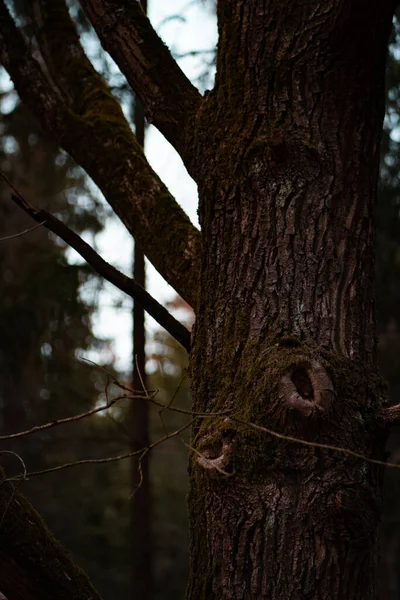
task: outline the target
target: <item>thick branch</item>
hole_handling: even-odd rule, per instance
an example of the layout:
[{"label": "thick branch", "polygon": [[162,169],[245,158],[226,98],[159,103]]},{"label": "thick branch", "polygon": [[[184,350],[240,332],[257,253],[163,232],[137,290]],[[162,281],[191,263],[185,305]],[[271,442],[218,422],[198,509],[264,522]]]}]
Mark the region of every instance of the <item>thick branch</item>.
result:
[{"label": "thick branch", "polygon": [[0,588],[9,600],[72,600],[102,600],[81,569],[74,564],[71,558],[49,531],[39,515],[15,487],[5,480],[4,471],[0,469]]},{"label": "thick branch", "polygon": [[400,404],[392,406],[383,409],[383,419],[386,424],[391,425],[392,425],[400,423]]},{"label": "thick branch", "polygon": [[154,30],[138,2],[122,2],[118,0],[79,0],[97,33],[103,46],[114,59],[145,108],[148,121],[156,126],[177,150],[186,162],[190,160],[185,139],[186,129],[193,125],[192,121],[201,101],[201,95],[184,74],[171,55],[168,49]]},{"label": "thick branch", "polygon": [[[190,348],[190,332],[178,321],[140,285],[116,269],[100,257],[84,240],[55,217],[46,211],[37,209],[28,203],[16,189],[12,186],[15,193],[11,196],[14,202],[36,221],[60,237],[80,254],[100,275],[130,296],[136,301],[189,352]],[[11,185],[5,176],[0,171],[0,176]]]},{"label": "thick branch", "polygon": [[49,62],[49,70],[60,91],[60,95],[50,86],[39,65],[32,57],[30,51],[7,10],[4,0],[0,0],[0,60],[9,73],[22,100],[36,115],[66,151],[81,165],[97,184],[116,213],[121,219],[155,267],[175,289],[191,306],[196,307],[200,264],[199,263],[201,236],[149,165],[126,120],[118,103],[85,56],[63,0],[53,0],[51,5],[57,14],[51,12],[47,2],[48,12],[42,13],[42,19],[52,18],[43,29],[46,33],[46,44],[41,37],[41,46],[44,56]]}]

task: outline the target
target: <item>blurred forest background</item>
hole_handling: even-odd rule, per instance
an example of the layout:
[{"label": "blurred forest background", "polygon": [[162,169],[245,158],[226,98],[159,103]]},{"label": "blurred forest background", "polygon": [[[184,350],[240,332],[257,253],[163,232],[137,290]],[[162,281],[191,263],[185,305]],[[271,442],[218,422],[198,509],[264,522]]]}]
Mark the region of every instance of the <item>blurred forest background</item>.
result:
[{"label": "blurred forest background", "polygon": [[[114,364],[95,365],[82,359],[82,355],[106,347],[110,341],[93,336],[92,319],[97,310],[102,281],[84,264],[72,262],[64,244],[40,227],[23,236],[2,239],[32,227],[32,222],[9,200],[10,190],[2,183],[0,187],[0,412],[0,436],[27,429],[35,425],[84,412],[106,402],[106,393],[117,395],[117,387],[106,383],[114,377],[128,387],[132,374],[114,371]],[[129,459],[106,464],[79,466],[30,478],[20,486],[79,565],[87,572],[105,600],[132,599],[132,531],[129,524],[132,491]],[[97,236],[113,217],[80,168],[46,136],[9,87],[8,78],[0,74],[0,168],[26,197],[54,214],[95,245]],[[380,363],[383,374],[389,381],[394,403],[400,398],[400,12],[393,31],[387,71],[387,107],[383,138],[378,212],[377,303]],[[188,540],[186,503],[187,432],[155,448],[150,459],[152,554],[152,600],[175,600],[184,597],[188,565]],[[104,413],[4,443],[4,447],[22,455],[29,472],[85,458],[98,458],[126,453],[130,450],[129,406],[133,399],[124,399]],[[164,331],[156,331],[148,341],[147,385],[150,390],[159,389],[156,401],[190,409],[189,383],[186,374],[187,360],[184,352]],[[381,532],[382,576],[382,599],[397,600],[400,595],[400,472],[388,469],[386,476],[384,515]],[[76,2],[70,1],[71,10],[100,70],[133,119],[134,100],[122,76],[116,75],[94,37]],[[188,415],[167,411],[151,407],[149,433],[152,442],[188,422]],[[198,58],[202,65],[196,83],[203,91],[213,73],[213,58],[209,53]],[[26,0],[15,0],[13,6],[35,51]],[[178,297],[170,306],[191,326],[193,315]],[[388,440],[393,461],[400,461],[400,429]],[[21,466],[14,456],[1,459],[9,473],[19,473]],[[185,19],[183,14],[171,15],[171,19]]]}]

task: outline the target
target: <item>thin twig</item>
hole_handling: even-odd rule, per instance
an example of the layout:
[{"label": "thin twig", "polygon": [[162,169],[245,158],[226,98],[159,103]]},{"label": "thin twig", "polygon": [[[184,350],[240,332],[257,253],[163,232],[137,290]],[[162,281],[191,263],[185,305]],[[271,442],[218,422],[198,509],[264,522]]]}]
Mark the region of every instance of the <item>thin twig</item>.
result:
[{"label": "thin twig", "polygon": [[[161,412],[168,410],[190,416],[202,417],[207,418],[226,415],[231,413],[233,409],[226,409],[222,411],[213,413],[207,412],[196,412],[191,410],[187,410],[171,406],[176,397],[178,392],[187,376],[187,374],[184,375],[180,381],[170,401],[166,404],[160,402],[155,400],[155,396],[159,393],[159,389],[151,390],[145,390],[146,396],[140,395],[136,396],[132,396],[132,388],[120,382],[104,367],[86,358],[82,357],[83,360],[96,366],[110,377],[112,378],[112,383],[128,394],[125,398],[141,399],[146,400],[163,409]],[[142,385],[143,387],[143,381],[141,378]]]},{"label": "thin twig", "polygon": [[139,379],[141,383],[143,390],[146,395],[146,397],[150,397],[149,396],[148,392],[144,383],[144,378],[143,380],[142,374],[139,367],[138,358],[136,353],[135,357],[135,363],[136,369],[138,373]]},{"label": "thin twig", "polygon": [[191,426],[196,419],[192,419],[180,428],[173,432],[161,438],[149,445],[136,451],[135,451],[112,457],[108,457],[97,459],[84,459],[67,463],[46,469],[26,473],[8,478],[4,481],[15,481],[62,470],[68,468],[86,464],[102,464],[114,462],[122,460],[139,455],[145,451],[145,450],[150,451],[155,447],[167,440],[178,435],[187,428]]},{"label": "thin twig", "polygon": [[391,468],[400,468],[400,464],[370,458],[362,454],[343,447],[339,447],[337,446],[304,440],[290,436],[285,435],[247,421],[238,418],[232,415],[231,419],[240,423],[248,426],[259,431],[265,432],[274,437],[288,442],[297,443],[305,446],[319,448],[333,451],[357,458],[369,463]]},{"label": "thin twig", "polygon": [[137,492],[141,487],[143,483],[144,478],[143,471],[143,466],[142,462],[144,458],[149,451],[149,449],[145,448],[141,454],[138,460],[139,481],[137,485],[135,486],[130,495],[130,499],[134,498],[134,497]]},{"label": "thin twig", "polygon": [[[187,377],[187,373],[185,373],[182,377],[171,398],[169,402],[164,406],[160,412],[164,412],[166,410],[174,410],[173,403],[179,392],[183,384]],[[204,416],[199,414],[198,416]],[[162,365],[161,368],[162,370]]]},{"label": "thin twig", "polygon": [[125,399],[127,395],[121,395],[112,399],[105,404],[82,413],[69,417],[57,419],[41,425],[37,425],[27,430],[0,436],[0,440],[8,440],[27,436],[37,432],[46,430],[54,427],[58,425],[74,422],[101,412],[110,408],[120,400]]},{"label": "thin twig", "polygon": [[26,479],[27,475],[27,471],[25,463],[21,456],[15,452],[10,450],[2,450],[1,449],[0,454],[7,454],[15,456],[21,464],[23,468],[23,474],[21,477],[22,479]]},{"label": "thin twig", "polygon": [[106,412],[107,419],[118,429],[119,433],[125,437],[126,439],[130,439],[130,433],[128,429],[124,424],[122,421],[118,421],[113,415],[108,412],[107,414]]},{"label": "thin twig", "polygon": [[6,241],[20,237],[37,229],[45,224],[45,221],[44,221],[32,227],[24,230],[18,233],[14,234],[4,237],[0,238],[0,242]]},{"label": "thin twig", "polygon": [[218,412],[212,412],[206,413],[183,409],[159,402],[152,397],[147,397],[139,396],[135,397],[127,395],[126,398],[133,398],[142,399],[146,400],[162,409],[160,412],[163,412],[167,410],[190,416],[198,417],[209,418],[227,415],[231,413],[233,409],[226,409],[222,411]]}]

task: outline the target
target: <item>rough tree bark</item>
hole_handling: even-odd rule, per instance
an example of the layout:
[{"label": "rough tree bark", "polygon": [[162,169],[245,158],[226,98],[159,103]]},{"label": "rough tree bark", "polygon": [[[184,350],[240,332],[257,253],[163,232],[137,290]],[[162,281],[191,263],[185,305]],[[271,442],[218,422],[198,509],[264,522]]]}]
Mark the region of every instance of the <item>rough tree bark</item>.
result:
[{"label": "rough tree bark", "polygon": [[232,417],[206,422],[195,431],[198,450],[235,474],[228,478],[214,469],[212,461],[193,460],[191,470],[191,576],[188,598],[259,599],[376,599],[377,532],[382,475],[378,467],[344,455],[283,443],[245,424],[249,421],[287,435],[349,448],[371,457],[383,458],[384,436],[380,422],[384,389],[377,374],[375,349],[373,219],[384,103],[384,64],[391,17],[379,4],[332,0],[325,2],[266,2],[219,2],[219,47],[216,85],[203,106],[204,118],[198,151],[207,157],[199,180],[200,220],[207,250],[203,265],[191,372],[196,411],[232,408]]},{"label": "rough tree bark", "polygon": [[[339,446],[377,460],[383,459],[387,425],[398,418],[399,409],[387,411],[385,386],[377,371],[374,312],[374,212],[384,100],[384,71],[387,45],[395,3],[353,0],[268,0],[218,0],[219,40],[215,89],[201,98],[179,70],[135,2],[115,0],[80,0],[101,40],[141,99],[152,121],[180,153],[199,188],[200,235],[191,227],[144,160],[109,95],[106,99],[119,131],[116,144],[101,108],[104,89],[85,58],[61,0],[36,0],[42,22],[38,39],[55,88],[33,60],[0,1],[0,56],[21,96],[65,148],[88,170],[161,273],[194,305],[197,315],[190,361],[195,411],[230,412],[196,422],[190,466],[191,568],[187,600],[301,600],[375,600],[377,596],[377,528],[379,523],[382,468],[350,455],[282,440],[268,434],[263,428],[310,442]],[[43,24],[56,5],[59,12],[58,28],[68,31],[69,44]],[[160,229],[160,194],[168,202],[170,234]],[[67,62],[79,58],[83,64],[82,90],[77,92],[77,71],[68,71]],[[140,163],[146,174],[139,183],[130,181]],[[57,88],[69,91],[63,105],[54,94]],[[201,263],[200,289],[196,286]],[[44,99],[47,111],[38,110]],[[77,136],[77,113],[81,129]]]}]

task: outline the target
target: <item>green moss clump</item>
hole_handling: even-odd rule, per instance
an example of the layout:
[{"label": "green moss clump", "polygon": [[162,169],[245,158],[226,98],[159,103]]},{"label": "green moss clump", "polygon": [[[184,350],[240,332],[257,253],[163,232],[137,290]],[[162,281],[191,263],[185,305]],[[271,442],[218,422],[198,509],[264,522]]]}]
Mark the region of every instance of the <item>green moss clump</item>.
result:
[{"label": "green moss clump", "polygon": [[[210,412],[229,410],[227,415],[211,417],[203,420],[196,432],[194,444],[200,447],[207,439],[207,446],[221,447],[221,442],[227,435],[235,438],[234,467],[236,476],[244,479],[261,481],[272,470],[284,471],[294,469],[293,455],[312,457],[297,464],[297,468],[312,469],[319,450],[274,437],[266,432],[255,429],[252,424],[288,436],[352,449],[357,452],[370,452],[374,436],[379,428],[381,409],[385,402],[387,385],[381,376],[371,366],[307,344],[292,336],[268,339],[261,348],[257,343],[248,345],[242,353],[239,368],[231,381],[219,379],[219,391],[210,403]],[[333,383],[334,390],[328,412],[317,412],[311,417],[305,417],[298,412],[287,407],[279,396],[278,389],[283,374],[316,360],[323,366]]]}]

